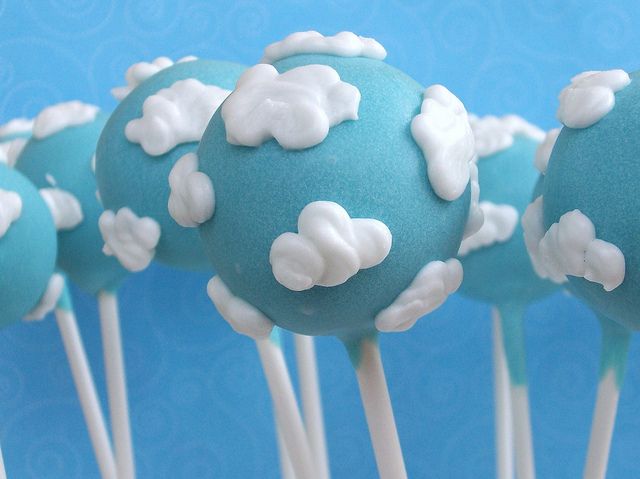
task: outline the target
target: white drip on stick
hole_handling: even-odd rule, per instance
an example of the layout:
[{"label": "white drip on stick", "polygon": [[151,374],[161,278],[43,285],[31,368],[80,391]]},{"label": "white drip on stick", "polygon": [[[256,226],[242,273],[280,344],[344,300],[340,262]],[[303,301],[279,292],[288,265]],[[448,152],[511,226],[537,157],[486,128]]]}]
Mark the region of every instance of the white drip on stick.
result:
[{"label": "white drip on stick", "polygon": [[367,421],[380,479],[406,479],[407,475],[385,376],[378,345],[376,341],[364,339],[359,344],[360,352],[358,361],[354,364],[359,385],[361,397]]},{"label": "white drip on stick", "polygon": [[116,463],[118,474],[118,479],[135,479],[135,469],[130,424],[126,382],[117,298],[115,294],[102,290],[98,295],[98,301],[103,345],[109,407],[114,441]]},{"label": "white drip on stick", "polygon": [[330,474],[325,432],[321,396],[319,382],[314,339],[310,336],[295,334],[294,338],[302,404],[306,429],[315,464],[319,479],[330,479]]}]

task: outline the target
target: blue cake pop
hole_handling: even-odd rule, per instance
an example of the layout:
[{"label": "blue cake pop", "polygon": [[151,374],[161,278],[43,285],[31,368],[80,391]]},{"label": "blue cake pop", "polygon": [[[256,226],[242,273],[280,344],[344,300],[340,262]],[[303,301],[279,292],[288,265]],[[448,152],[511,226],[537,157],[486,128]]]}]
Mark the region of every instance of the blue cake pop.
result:
[{"label": "blue cake pop", "polygon": [[[100,224],[108,235],[107,245],[129,270],[143,270],[154,257],[165,264],[191,270],[209,269],[197,231],[183,228],[172,219],[167,209],[169,198],[169,185],[167,178],[174,165],[179,159],[196,150],[201,135],[213,112],[234,86],[244,67],[238,64],[219,61],[197,60],[190,57],[172,66],[164,59],[132,67],[127,73],[128,87],[113,91],[119,97],[125,97],[107,122],[97,147],[96,176],[101,197],[106,210]],[[155,73],[145,80],[148,73]]]},{"label": "blue cake pop", "polygon": [[0,327],[4,327],[26,316],[39,319],[54,306],[61,291],[61,284],[52,279],[56,258],[56,232],[50,213],[44,201],[32,183],[20,173],[0,163],[0,269],[2,273],[0,283]]},{"label": "blue cake pop", "polygon": [[96,295],[100,290],[115,290],[128,272],[114,259],[103,254],[103,242],[98,226],[98,219],[103,209],[96,196],[96,183],[92,168],[96,143],[108,116],[96,107],[78,102],[66,102],[46,108],[36,117],[33,135],[18,158],[16,168],[25,174],[40,190],[52,210],[58,232],[58,267],[86,292]]}]

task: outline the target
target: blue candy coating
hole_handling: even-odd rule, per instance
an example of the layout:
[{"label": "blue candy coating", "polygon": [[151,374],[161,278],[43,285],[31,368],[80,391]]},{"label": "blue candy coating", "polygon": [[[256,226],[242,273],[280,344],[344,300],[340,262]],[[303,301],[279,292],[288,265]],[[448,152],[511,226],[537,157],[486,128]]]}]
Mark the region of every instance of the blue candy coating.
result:
[{"label": "blue candy coating", "polygon": [[38,302],[45,290],[55,267],[57,243],[55,227],[49,211],[38,191],[28,179],[18,172],[0,163],[0,189],[17,192],[22,200],[22,212],[19,218],[13,222],[5,234],[0,239],[0,313],[0,327],[4,327],[24,317]]},{"label": "blue candy coating", "polygon": [[583,278],[569,277],[570,290],[601,315],[616,321],[633,330],[640,329],[640,196],[638,192],[638,179],[640,175],[640,72],[631,74],[632,82],[615,95],[615,108],[590,128],[579,129],[563,128],[552,152],[544,182],[544,224],[547,229],[565,213],[577,209],[587,216],[595,226],[597,238],[611,243],[620,248],[625,257],[626,269],[624,282],[612,292],[606,292],[600,284],[587,281]]},{"label": "blue candy coating", "polygon": [[127,206],[139,217],[151,217],[160,224],[161,236],[157,246],[155,259],[171,266],[191,270],[205,270],[210,268],[202,249],[197,231],[193,228],[184,228],[177,224],[169,214],[167,205],[170,192],[168,176],[176,161],[186,154],[196,150],[198,142],[182,143],[164,155],[150,156],[138,144],[130,142],[125,135],[126,124],[133,119],[142,117],[142,104],[150,96],[180,80],[194,78],[205,84],[215,85],[221,88],[232,90],[245,67],[234,63],[218,61],[199,60],[176,64],[155,74],[132,91],[118,106],[107,123],[98,143],[97,151],[96,174],[98,185],[105,208],[115,211]]},{"label": "blue candy coating", "polygon": [[[519,220],[511,238],[507,241],[472,251],[460,259],[464,269],[464,278],[460,291],[463,295],[499,306],[515,303],[524,306],[533,301],[549,294],[558,289],[558,285],[542,279],[534,272],[524,241],[522,225]],[[532,192],[538,180],[538,171],[532,166],[538,142],[525,136],[515,136],[513,145],[509,148],[478,160],[480,187],[480,200],[500,204],[508,204],[514,207],[521,217],[529,204]]]},{"label": "blue candy coating", "polygon": [[[344,58],[322,55],[300,55],[274,63],[280,72],[305,64],[326,64],[334,68],[343,80],[356,86],[361,92],[359,119],[342,123],[331,128],[326,139],[317,146],[297,151],[285,150],[273,139],[256,148],[230,145],[226,140],[225,126],[218,110],[202,138],[198,152],[201,170],[212,179],[216,197],[214,217],[200,227],[205,250],[217,272],[233,293],[258,308],[282,328],[308,335],[336,335],[346,340],[372,334],[376,314],[389,305],[411,282],[422,267],[433,260],[445,260],[456,255],[468,214],[470,196],[469,187],[457,201],[444,201],[435,194],[428,180],[425,159],[410,132],[411,119],[420,111],[423,88],[400,71],[380,61],[363,58]],[[378,266],[360,271],[345,283],[334,287],[316,287],[300,292],[291,291],[275,280],[269,261],[270,248],[274,240],[283,232],[297,232],[298,215],[307,204],[320,200],[337,202],[354,218],[373,218],[386,223],[393,236],[393,245],[387,258]]]},{"label": "blue candy coating", "polygon": [[91,167],[91,163],[97,141],[109,115],[99,112],[94,121],[80,125],[68,127],[43,139],[31,138],[18,158],[16,168],[22,172],[39,188],[51,188],[46,176],[51,175],[55,180],[56,186],[73,194],[81,204],[84,219],[75,229],[58,231],[58,266],[81,288],[87,292],[95,295],[101,290],[111,290],[116,288],[128,273],[116,259],[105,255],[102,250],[104,242],[98,227],[98,219],[104,210],[96,197],[96,181]]}]

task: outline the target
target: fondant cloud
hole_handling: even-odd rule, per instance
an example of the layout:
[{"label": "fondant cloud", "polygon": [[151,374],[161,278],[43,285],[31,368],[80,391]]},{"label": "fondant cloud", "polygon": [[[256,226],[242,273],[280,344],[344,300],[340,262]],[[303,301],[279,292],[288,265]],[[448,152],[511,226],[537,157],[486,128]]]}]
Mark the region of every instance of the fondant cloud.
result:
[{"label": "fondant cloud", "polygon": [[195,227],[205,222],[212,217],[215,206],[215,196],[213,186],[209,177],[198,170],[198,156],[194,153],[188,153],[176,162],[169,175],[169,182],[171,191],[168,202],[168,209],[171,216],[179,225],[186,227]]},{"label": "fondant cloud", "polygon": [[518,222],[519,216],[517,211],[513,206],[506,204],[495,204],[491,202],[485,201],[479,203],[479,207],[483,210],[484,222],[481,228],[474,234],[463,240],[458,252],[458,256],[464,256],[472,251],[490,246],[496,243],[502,243],[508,241],[512,236]]},{"label": "fondant cloud", "polygon": [[47,205],[51,213],[57,230],[70,230],[74,228],[83,221],[83,214],[81,205],[79,201],[71,192],[55,187],[51,188],[44,188],[39,190],[41,196]]},{"label": "fondant cloud", "polygon": [[478,117],[474,115],[469,115],[469,120],[474,136],[476,153],[480,158],[492,155],[505,150],[512,146],[516,136],[524,136],[532,139],[536,141],[542,141],[544,137],[544,132],[517,115],[509,115],[498,117],[490,115],[482,117]]},{"label": "fondant cloud", "polygon": [[37,139],[42,139],[55,134],[69,127],[77,126],[92,122],[95,118],[100,109],[96,106],[83,103],[79,101],[71,101],[50,106],[41,111],[34,120],[33,131],[33,136]]},{"label": "fondant cloud", "polygon": [[11,224],[20,218],[22,211],[22,200],[19,194],[17,192],[0,189],[0,238],[2,238],[10,228]]}]

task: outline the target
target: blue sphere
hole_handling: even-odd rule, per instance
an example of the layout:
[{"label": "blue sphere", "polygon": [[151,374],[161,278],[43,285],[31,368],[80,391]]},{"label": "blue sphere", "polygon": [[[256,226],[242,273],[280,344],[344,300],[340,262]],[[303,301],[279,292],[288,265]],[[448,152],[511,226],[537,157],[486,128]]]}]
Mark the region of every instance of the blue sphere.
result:
[{"label": "blue sphere", "polygon": [[[362,95],[357,120],[343,122],[331,128],[325,140],[309,149],[285,150],[273,139],[257,147],[235,146],[227,142],[225,126],[219,111],[213,117],[201,141],[198,153],[200,170],[212,179],[216,201],[213,218],[200,227],[205,250],[216,270],[231,292],[260,310],[277,325],[293,332],[310,335],[335,335],[347,340],[374,333],[374,317],[406,289],[423,266],[434,260],[446,260],[455,256],[462,237],[469,209],[470,187],[455,201],[444,201],[436,195],[428,179],[425,159],[410,130],[411,121],[420,112],[423,88],[407,75],[381,61],[364,58],[345,58],[327,55],[298,55],[273,63],[280,73],[302,65],[323,64],[336,69],[342,81],[355,85]],[[288,289],[275,279],[269,260],[271,245],[283,232],[296,232],[299,214],[304,207],[315,200],[336,202],[354,218],[371,218],[384,222],[394,237],[389,255],[378,266],[361,270],[341,285],[330,287],[317,286],[298,292]]]},{"label": "blue sphere", "polygon": [[631,74],[631,83],[615,94],[615,106],[609,113],[592,126],[580,129],[563,128],[553,148],[545,178],[543,190],[544,225],[546,230],[564,214],[577,208],[589,218],[595,227],[597,238],[611,243],[621,250],[625,259],[625,276],[622,285],[607,293],[601,285],[582,278],[569,276],[570,290],[600,314],[634,330],[640,329],[640,196],[638,192],[638,179],[640,175],[640,72]]},{"label": "blue sphere", "polygon": [[129,121],[141,117],[143,104],[146,99],[160,90],[169,87],[179,80],[194,78],[207,85],[214,85],[231,91],[245,67],[234,63],[218,61],[198,60],[176,64],[159,72],[146,80],[125,97],[110,117],[99,140],[97,149],[96,174],[99,189],[105,209],[116,211],[127,206],[139,217],[150,217],[160,225],[161,236],[156,249],[156,259],[165,264],[187,270],[203,270],[210,269],[196,229],[180,227],[169,214],[167,206],[170,192],[168,177],[173,166],[182,156],[196,150],[198,143],[194,141],[180,144],[163,155],[153,156],[146,153],[138,143],[131,142],[125,135],[125,128]]},{"label": "blue sphere", "polygon": [[18,158],[16,168],[26,175],[38,188],[51,188],[53,179],[56,187],[69,192],[76,197],[82,208],[83,220],[75,228],[58,231],[58,267],[66,273],[71,280],[88,293],[96,295],[100,290],[111,290],[116,288],[126,276],[127,272],[114,257],[106,256],[102,250],[104,242],[98,227],[98,219],[104,210],[96,196],[97,185],[92,168],[92,160],[98,139],[108,117],[106,113],[98,113],[93,121],[76,126],[69,126],[58,132],[40,139],[32,137]]},{"label": "blue sphere", "polygon": [[55,267],[57,242],[54,224],[47,206],[32,183],[20,173],[0,163],[0,190],[15,192],[21,197],[22,209],[20,216],[12,222],[5,234],[0,237],[0,312],[0,327],[4,327],[24,317],[38,302],[45,290]]},{"label": "blue sphere", "polygon": [[[464,278],[460,292],[466,296],[498,306],[513,304],[524,306],[557,290],[558,286],[550,281],[539,278],[533,269],[524,241],[522,225],[519,220],[511,237],[506,242],[498,243],[472,251],[460,258],[464,271]],[[532,162],[539,142],[526,136],[518,135],[510,147],[478,160],[480,187],[480,201],[489,201],[496,204],[508,204],[516,209],[520,219],[531,200],[531,196],[538,182],[539,175]]]}]

